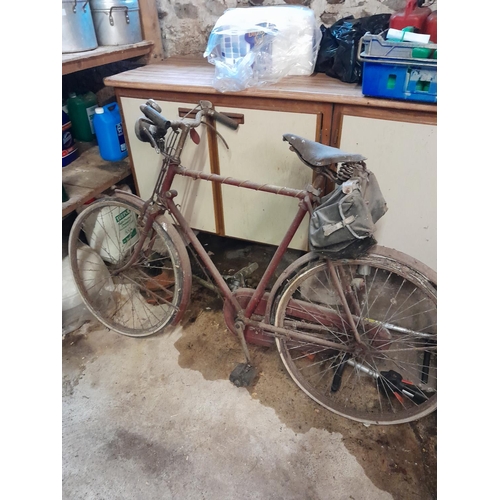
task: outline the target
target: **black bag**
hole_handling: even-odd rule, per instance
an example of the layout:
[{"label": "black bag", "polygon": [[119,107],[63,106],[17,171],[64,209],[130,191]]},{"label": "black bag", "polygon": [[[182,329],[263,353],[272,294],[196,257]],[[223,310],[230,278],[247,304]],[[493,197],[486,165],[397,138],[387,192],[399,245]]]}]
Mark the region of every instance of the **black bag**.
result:
[{"label": "black bag", "polygon": [[390,14],[379,14],[355,20],[352,15],[341,19],[328,28],[321,24],[322,37],[314,70],[348,83],[360,83],[362,76],[362,65],[357,59],[359,40],[368,32],[372,34],[378,34],[389,28]]},{"label": "black bag", "polygon": [[309,242],[312,250],[345,256],[365,249],[375,243],[372,237],[375,231],[375,223],[387,212],[387,206],[375,175],[364,167],[357,166],[352,177],[326,196],[322,198],[320,204],[314,211],[310,221],[309,232]]}]

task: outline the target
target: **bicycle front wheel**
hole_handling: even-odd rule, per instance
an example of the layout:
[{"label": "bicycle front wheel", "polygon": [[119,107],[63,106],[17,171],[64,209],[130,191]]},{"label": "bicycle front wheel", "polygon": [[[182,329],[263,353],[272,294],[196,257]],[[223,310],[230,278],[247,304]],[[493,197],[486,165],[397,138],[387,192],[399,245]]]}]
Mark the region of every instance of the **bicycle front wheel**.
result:
[{"label": "bicycle front wheel", "polygon": [[[318,403],[334,413],[367,424],[395,424],[413,421],[434,411],[437,406],[437,283],[429,275],[428,268],[413,260],[411,265],[383,255],[370,254],[364,257],[349,260],[333,261],[331,268],[326,259],[316,259],[301,268],[285,283],[275,299],[272,317],[275,325],[308,334],[312,337],[310,342],[285,339],[276,340],[281,359],[290,375],[302,390]],[[314,337],[325,339],[345,346],[345,350],[327,348],[314,342]],[[351,312],[361,343],[356,341],[346,313],[347,306]],[[339,282],[345,299],[339,294]],[[332,272],[336,272],[337,280],[333,279]]]},{"label": "bicycle front wheel", "polygon": [[70,232],[69,245],[70,262],[74,279],[83,301],[91,313],[105,326],[121,334],[134,337],[141,337],[151,335],[176,322],[186,307],[189,298],[191,273],[186,251],[178,235],[174,230],[167,232],[162,224],[155,220],[144,241],[137,258],[130,265],[126,266],[140,241],[144,230],[141,220],[139,206],[127,200],[107,198],[93,203],[77,217]]}]

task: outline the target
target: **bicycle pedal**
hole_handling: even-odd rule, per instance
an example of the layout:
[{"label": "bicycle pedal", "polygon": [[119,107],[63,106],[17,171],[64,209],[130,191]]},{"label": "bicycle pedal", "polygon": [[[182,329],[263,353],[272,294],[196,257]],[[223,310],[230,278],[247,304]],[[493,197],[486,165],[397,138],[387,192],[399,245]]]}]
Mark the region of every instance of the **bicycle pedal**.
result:
[{"label": "bicycle pedal", "polygon": [[239,363],[233,370],[230,375],[229,379],[235,386],[240,387],[246,387],[250,386],[253,382],[257,374],[256,368],[251,365],[244,363]]}]

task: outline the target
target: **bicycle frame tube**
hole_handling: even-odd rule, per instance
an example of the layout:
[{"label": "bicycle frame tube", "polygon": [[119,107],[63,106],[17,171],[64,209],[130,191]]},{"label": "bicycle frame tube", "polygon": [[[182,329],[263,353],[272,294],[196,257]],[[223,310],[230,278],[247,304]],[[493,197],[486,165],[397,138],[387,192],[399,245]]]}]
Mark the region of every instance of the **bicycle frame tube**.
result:
[{"label": "bicycle frame tube", "polygon": [[296,198],[300,200],[298,211],[271,260],[254,293],[241,319],[249,319],[257,307],[265,292],[266,287],[274,273],[306,214],[309,210],[312,195],[306,190],[301,190],[239,180],[229,177],[225,177],[215,174],[210,174],[188,169],[173,162],[169,165],[161,190],[165,202],[170,212],[181,228],[215,281],[225,298],[230,301],[236,311],[243,312],[241,307],[207,253],[175,204],[173,199],[177,193],[169,190],[176,174],[190,177],[196,180],[200,179],[244,188],[272,193]]},{"label": "bicycle frame tube", "polygon": [[[149,232],[156,218],[162,211],[158,210],[157,211],[148,215],[139,241],[135,244],[135,248],[133,253],[126,263],[122,266],[112,271],[112,274],[115,275],[120,273],[130,268],[136,261],[141,251],[143,243],[144,243]],[[146,205],[143,206],[146,207]]]},{"label": "bicycle frame tube", "polygon": [[302,199],[306,198],[310,193],[306,190],[294,189],[266,184],[262,184],[246,180],[242,180],[210,173],[210,174],[182,167],[175,159],[166,159],[163,161],[168,162],[168,166],[163,183],[160,190],[160,194],[164,196],[170,189],[175,175],[180,175],[189,177],[195,180],[204,180],[249,189]]}]

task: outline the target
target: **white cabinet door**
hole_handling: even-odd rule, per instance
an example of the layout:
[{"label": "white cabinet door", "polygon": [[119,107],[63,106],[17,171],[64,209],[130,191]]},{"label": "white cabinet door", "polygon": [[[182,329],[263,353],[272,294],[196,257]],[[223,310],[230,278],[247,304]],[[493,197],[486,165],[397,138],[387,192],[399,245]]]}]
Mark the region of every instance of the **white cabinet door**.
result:
[{"label": "white cabinet door", "polygon": [[[134,126],[137,119],[144,116],[140,110],[140,105],[145,103],[145,99],[122,97],[121,102],[128,136],[139,195],[144,199],[149,198],[153,191],[161,166],[161,158],[148,143],[143,143],[136,138],[134,131]],[[206,181],[177,176],[172,186],[179,193],[175,200],[180,207],[181,212],[193,228],[210,232],[216,232],[212,187],[212,183]],[[210,164],[206,129],[202,124],[197,130],[200,136],[201,140],[199,145],[194,144],[190,138],[187,139],[181,158],[181,164],[187,168],[210,173]],[[179,108],[193,109],[194,103],[167,102],[158,100],[157,102],[162,109],[162,114],[166,119],[179,120]]]},{"label": "white cabinet door", "polygon": [[364,154],[368,168],[375,173],[388,206],[388,211],[377,224],[376,239],[381,245],[397,249],[418,259],[436,271],[437,268],[437,127],[434,125],[400,122],[344,115],[342,126],[340,148],[348,152]]},{"label": "white cabinet door", "polygon": [[[299,189],[305,188],[307,184],[312,182],[313,171],[301,162],[295,154],[289,150],[288,143],[283,141],[282,134],[291,133],[315,141],[319,114],[310,114],[290,112],[243,109],[217,106],[218,111],[244,114],[244,122],[236,132],[220,124],[216,126],[227,142],[230,149],[226,149],[219,140],[219,151],[220,175],[267,184]],[[298,199],[226,185],[222,185],[222,197],[225,233],[228,236],[275,245],[280,243],[298,210]],[[308,225],[309,217],[307,214],[290,246],[296,249],[308,250]]]}]

